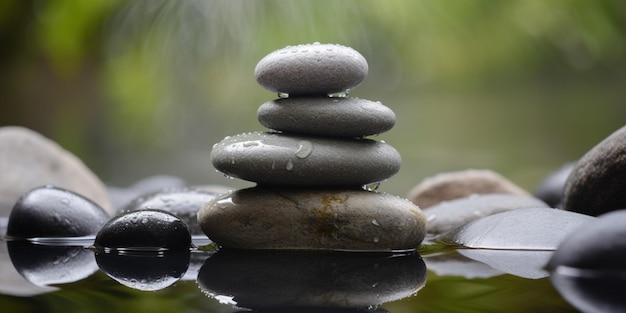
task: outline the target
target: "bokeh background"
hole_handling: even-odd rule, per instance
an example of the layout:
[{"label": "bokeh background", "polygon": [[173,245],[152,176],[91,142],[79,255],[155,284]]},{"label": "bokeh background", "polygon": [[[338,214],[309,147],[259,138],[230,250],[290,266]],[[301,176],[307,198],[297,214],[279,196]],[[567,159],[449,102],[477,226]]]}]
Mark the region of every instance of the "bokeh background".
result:
[{"label": "bokeh background", "polygon": [[382,102],[397,113],[397,127],[375,138],[393,145],[403,157],[402,171],[381,185],[382,190],[402,196],[423,178],[440,172],[483,167],[497,171],[531,192],[545,175],[566,163],[577,159],[598,142],[626,123],[626,2],[597,0],[449,0],[445,1],[409,0],[324,0],[296,1],[190,0],[182,1],[160,0],[4,0],[0,2],[0,125],[21,125],[41,132],[81,158],[107,185],[126,186],[145,177],[160,174],[179,176],[191,184],[222,184],[240,188],[252,183],[228,179],[213,170],[208,157],[212,145],[226,136],[265,129],[256,121],[257,106],[277,97],[256,84],[253,73],[256,63],[269,52],[290,45],[315,42],[344,44],[360,51],[369,62],[370,72],[366,81],[349,95]]}]

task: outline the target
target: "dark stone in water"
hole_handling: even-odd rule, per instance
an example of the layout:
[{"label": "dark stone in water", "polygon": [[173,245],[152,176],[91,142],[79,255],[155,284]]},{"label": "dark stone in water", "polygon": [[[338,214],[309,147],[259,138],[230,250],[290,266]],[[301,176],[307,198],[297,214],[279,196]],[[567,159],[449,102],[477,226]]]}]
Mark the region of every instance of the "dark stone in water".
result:
[{"label": "dark stone in water", "polygon": [[108,214],[100,207],[93,202],[73,192],[50,186],[45,186],[31,190],[20,197],[12,210],[7,227],[7,235],[16,238],[55,237],[71,237],[84,236],[96,234],[109,218]]},{"label": "dark stone in water", "polygon": [[626,208],[626,185],[624,177],[626,177],[626,127],[622,127],[587,152],[576,164],[566,182],[563,195],[563,209],[595,216],[611,211],[618,210]]},{"label": "dark stone in water", "polygon": [[187,250],[174,253],[156,254],[143,254],[139,253],[135,254],[97,253],[95,258],[100,269],[110,277],[121,284],[134,289],[146,291],[151,291],[160,290],[172,285],[182,278],[189,266],[190,260],[190,252]]},{"label": "dark stone in water", "polygon": [[426,279],[426,267],[421,258],[416,253],[399,254],[377,253],[319,253],[233,250],[224,249],[219,251],[206,261],[198,274],[198,284],[206,295],[220,299],[229,299],[230,304],[252,309],[266,309],[279,307],[366,307],[397,300],[413,295],[424,286]]},{"label": "dark stone in water", "polygon": [[131,211],[115,217],[105,224],[97,234],[95,240],[95,246],[107,250],[150,251],[173,250],[189,250],[191,246],[191,238],[187,224],[174,214],[165,211],[157,210],[141,210],[139,211]]},{"label": "dark stone in water", "polygon": [[134,211],[150,209],[166,211],[174,214],[182,219],[186,223],[189,228],[191,235],[204,235],[198,223],[197,216],[198,211],[206,204],[220,194],[192,188],[177,188],[175,189],[167,189],[141,196],[135,199],[126,206],[123,211]]},{"label": "dark stone in water", "polygon": [[395,113],[389,108],[378,102],[363,99],[351,98],[305,97],[280,99],[267,102],[261,105],[257,112],[257,118],[262,125],[270,129],[278,131],[334,137],[360,137],[382,133],[389,130],[394,126],[396,119]]},{"label": "dark stone in water", "polygon": [[591,271],[572,271],[565,269],[560,270],[558,269],[551,274],[550,279],[555,288],[563,297],[567,301],[582,312],[591,313],[621,313],[626,312],[626,298],[623,294],[626,289],[626,277],[623,272],[617,272],[609,271],[605,272]]},{"label": "dark stone in water", "polygon": [[22,241],[9,241],[7,244],[8,251],[13,265],[22,276],[28,281],[38,286],[43,286],[70,283],[86,278],[98,270],[92,251],[88,250],[81,246],[51,246],[43,245]]},{"label": "dark stone in water", "polygon": [[579,228],[574,232],[560,245],[548,264],[548,269],[553,270],[560,266],[581,269],[593,269],[606,271],[613,270],[618,270],[626,275],[626,210],[620,210],[601,215],[596,219]]},{"label": "dark stone in water", "polygon": [[564,187],[568,177],[574,167],[574,163],[567,163],[555,171],[549,174],[539,185],[534,192],[533,195],[547,203],[551,207],[556,208],[561,206]]}]

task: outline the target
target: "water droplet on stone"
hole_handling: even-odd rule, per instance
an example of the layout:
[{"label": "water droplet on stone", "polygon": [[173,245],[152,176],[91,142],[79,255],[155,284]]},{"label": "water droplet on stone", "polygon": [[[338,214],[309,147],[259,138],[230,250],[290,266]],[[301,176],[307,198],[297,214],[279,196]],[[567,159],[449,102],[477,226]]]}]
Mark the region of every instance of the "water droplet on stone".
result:
[{"label": "water droplet on stone", "polygon": [[380,184],[380,182],[377,182],[368,184],[362,186],[363,189],[367,191],[375,191],[379,188]]},{"label": "water droplet on stone", "polygon": [[316,42],[318,41],[314,42],[313,41],[313,45],[320,45],[320,42]]},{"label": "water droplet on stone", "polygon": [[147,218],[143,218],[141,221],[142,224],[147,224],[148,223],[148,219]]},{"label": "water droplet on stone", "polygon": [[377,243],[378,241],[379,243],[379,238],[378,237],[374,237],[373,240],[373,242]]},{"label": "water droplet on stone", "polygon": [[335,98],[346,98],[348,96],[349,90],[344,90],[346,91],[342,91],[333,93],[329,93],[328,96],[328,97]]},{"label": "water droplet on stone", "polygon": [[284,99],[284,98],[288,98],[289,96],[289,94],[288,93],[278,92],[277,94],[279,98]]},{"label": "water droplet on stone", "polygon": [[373,219],[372,222],[372,224],[376,226],[380,226],[379,222],[375,219]]},{"label": "water droplet on stone", "polygon": [[285,168],[287,171],[291,171],[293,169],[294,165],[292,159],[288,159],[287,163],[286,164]]},{"label": "water droplet on stone", "polygon": [[65,205],[69,205],[70,204],[70,200],[66,198],[63,198],[61,201],[61,203]]},{"label": "water droplet on stone", "polygon": [[306,140],[303,140],[299,142],[299,146],[295,153],[296,157],[302,159],[306,158],[312,153],[313,149],[313,145],[310,141]]}]

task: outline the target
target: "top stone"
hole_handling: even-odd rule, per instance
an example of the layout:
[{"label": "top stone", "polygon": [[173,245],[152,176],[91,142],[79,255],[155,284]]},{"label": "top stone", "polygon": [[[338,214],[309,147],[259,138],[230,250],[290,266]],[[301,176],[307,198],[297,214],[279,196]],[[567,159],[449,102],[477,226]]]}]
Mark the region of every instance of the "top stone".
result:
[{"label": "top stone", "polygon": [[287,47],[274,51],[262,59],[255,68],[255,76],[258,83],[265,88],[273,92],[289,94],[291,96],[301,96],[324,95],[346,91],[359,85],[366,78],[368,71],[368,64],[364,57],[358,52],[351,48],[342,45],[313,43]]}]

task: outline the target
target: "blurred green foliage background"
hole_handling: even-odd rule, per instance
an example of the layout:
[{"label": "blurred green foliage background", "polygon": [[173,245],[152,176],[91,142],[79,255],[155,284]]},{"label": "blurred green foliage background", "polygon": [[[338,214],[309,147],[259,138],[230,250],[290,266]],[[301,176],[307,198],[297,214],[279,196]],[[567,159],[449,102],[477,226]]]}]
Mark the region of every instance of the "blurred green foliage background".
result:
[{"label": "blurred green foliage background", "polygon": [[256,107],[277,97],[256,84],[253,73],[256,63],[269,52],[290,45],[315,42],[344,44],[362,52],[371,68],[367,80],[349,95],[382,102],[397,113],[397,127],[377,138],[394,146],[404,158],[401,172],[382,185],[381,189],[401,196],[422,179],[439,172],[473,168],[491,168],[531,191],[546,174],[566,162],[573,161],[626,122],[626,2],[603,0],[448,0],[444,1],[408,0],[326,0],[294,1],[193,0],[181,1],[151,0],[4,0],[0,2],[0,125],[22,125],[43,133],[83,159],[107,184],[124,186],[151,174],[172,174],[197,184],[214,183],[240,187],[251,183],[227,179],[213,170],[208,157],[212,145],[228,135],[265,129],[256,121]]}]

